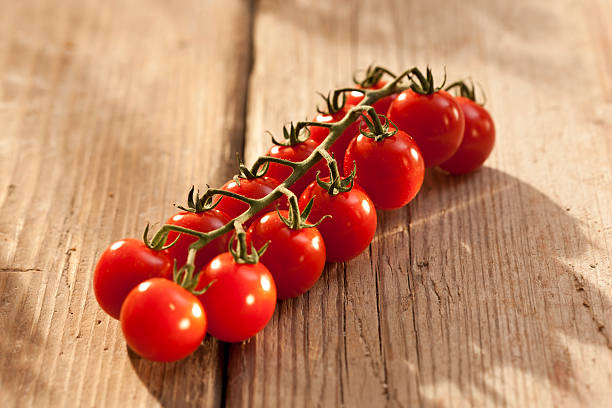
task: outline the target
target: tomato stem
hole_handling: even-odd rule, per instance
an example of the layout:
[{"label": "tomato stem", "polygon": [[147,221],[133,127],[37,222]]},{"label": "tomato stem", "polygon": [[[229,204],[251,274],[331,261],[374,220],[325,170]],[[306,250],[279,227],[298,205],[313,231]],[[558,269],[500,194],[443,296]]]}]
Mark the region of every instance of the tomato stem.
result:
[{"label": "tomato stem", "polygon": [[486,95],[481,86],[479,86],[483,99],[483,103],[478,103],[476,99],[476,94],[475,87],[474,83],[470,80],[470,85],[467,84],[466,81],[457,81],[449,85],[445,88],[446,92],[458,87],[459,92],[459,96],[461,96],[469,99],[481,106],[484,106],[486,102]]}]

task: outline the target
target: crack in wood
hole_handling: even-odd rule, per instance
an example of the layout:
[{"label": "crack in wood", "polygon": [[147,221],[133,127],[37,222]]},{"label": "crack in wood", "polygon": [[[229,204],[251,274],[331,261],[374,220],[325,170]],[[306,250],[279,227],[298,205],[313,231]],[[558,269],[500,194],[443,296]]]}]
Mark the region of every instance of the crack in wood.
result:
[{"label": "crack in wood", "polygon": [[9,267],[2,267],[4,268],[0,268],[0,272],[13,273],[36,272],[42,272],[43,270],[39,268],[29,268]]}]

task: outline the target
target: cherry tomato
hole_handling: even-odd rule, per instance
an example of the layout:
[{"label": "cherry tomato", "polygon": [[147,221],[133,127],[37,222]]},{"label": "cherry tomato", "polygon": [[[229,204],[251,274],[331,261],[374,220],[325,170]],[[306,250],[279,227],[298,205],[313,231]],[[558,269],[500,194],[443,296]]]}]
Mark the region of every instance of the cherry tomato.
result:
[{"label": "cherry tomato", "polygon": [[[310,222],[315,222],[328,213],[333,218],[327,218],[317,227],[323,238],[328,262],[342,262],[353,258],[367,248],[374,236],[377,223],[377,218],[374,205],[368,196],[358,185],[354,185],[352,190],[332,196],[315,181],[308,186],[299,200],[300,208],[304,208],[313,196],[315,198],[309,218]],[[323,180],[329,181],[329,178]]]},{"label": "cherry tomato", "polygon": [[[358,128],[358,120],[347,127],[344,132],[340,136],[328,150],[340,165],[343,162],[346,149],[351,140],[359,133]],[[309,129],[311,133],[309,138],[320,144],[329,134],[329,129],[317,126],[310,126]],[[344,109],[331,115],[318,114],[313,121],[323,123],[334,123],[340,120],[345,116],[346,112]],[[330,172],[326,171],[322,173],[321,177]]]},{"label": "cherry tomato", "polygon": [[[299,162],[305,160],[315,149],[320,144],[309,138],[305,142],[299,143],[293,146],[282,146],[276,145],[271,147],[266,155],[269,156],[287,160],[294,162]],[[294,183],[289,189],[299,196],[304,189],[315,179],[317,172],[321,172],[322,176],[328,173],[326,161],[322,158],[318,163],[313,166],[308,172]],[[280,164],[270,162],[266,176],[276,179],[280,183],[287,179],[292,172],[292,168]]]},{"label": "cherry tomato", "polygon": [[[386,97],[380,99],[372,105],[377,113],[384,115],[386,115],[389,108],[394,99],[397,97],[397,94],[393,94]],[[354,91],[346,93],[345,111],[356,105],[363,100],[364,96],[361,92]],[[384,87],[388,82],[384,80],[380,80],[372,87],[366,89],[372,89],[376,90]],[[361,86],[357,85],[356,88],[362,88]]]},{"label": "cherry tomato", "polygon": [[[289,228],[280,218],[277,212],[270,212],[251,225],[247,233],[248,240],[254,244],[257,249],[261,247],[270,240],[270,244],[260,260],[270,271],[275,281],[278,299],[284,299],[298,296],[311,288],[319,278],[325,266],[326,254],[322,236],[315,227],[296,230]],[[288,217],[289,211],[280,211],[284,217]]]},{"label": "cherry tomato", "polygon": [[153,361],[170,362],[180,360],[195,351],[201,343],[206,333],[207,321],[205,312],[199,300],[192,294],[172,281],[159,278],[153,278],[141,283],[131,291],[127,297],[121,310],[120,320],[124,336],[129,347],[140,356]]},{"label": "cherry tomato", "polygon": [[[196,213],[190,212],[181,212],[173,216],[166,221],[166,224],[176,225],[201,232],[208,232],[217,229],[230,222],[230,218],[222,212],[216,209]],[[195,270],[199,270],[207,264],[212,258],[221,253],[227,251],[228,243],[232,234],[228,233],[215,239],[197,252],[194,263]],[[197,240],[196,237],[186,234],[180,234],[178,241],[167,250],[170,257],[176,261],[177,269],[186,263],[189,245]],[[172,231],[168,235],[166,244],[174,242],[179,234],[179,233]]]},{"label": "cherry tomato", "polygon": [[464,127],[464,118],[463,113],[455,98],[445,91],[441,90],[432,94],[422,95],[410,90],[405,90],[391,104],[387,116],[402,130],[410,135],[416,142],[424,158],[426,167],[434,167],[447,160],[457,151],[463,137]]},{"label": "cherry tomato", "polygon": [[212,282],[212,284],[204,294],[198,296],[207,311],[208,323],[208,333],[220,340],[227,342],[240,342],[253,336],[264,328],[274,313],[276,302],[276,287],[272,276],[267,268],[261,263],[252,264],[242,263],[236,263],[231,253],[227,252],[216,256],[200,273],[197,289],[201,290]]},{"label": "cherry tomato", "polygon": [[132,289],[145,280],[156,277],[172,279],[173,271],[173,264],[166,251],[156,251],[149,248],[140,240],[132,239],[123,239],[112,244],[103,252],[95,268],[93,280],[94,293],[101,308],[115,319],[119,319],[121,307],[126,297]]},{"label": "cherry tomato", "polygon": [[[249,179],[241,178],[239,184],[235,180],[231,180],[221,187],[221,189],[242,195],[249,198],[259,199],[265,196],[278,186],[279,182],[272,178],[265,176]],[[231,197],[223,196],[218,205],[214,208],[226,214],[232,219],[237,217],[249,208],[247,203]],[[273,210],[276,206],[277,200],[258,213],[262,215]],[[247,226],[251,224],[257,217],[256,215],[244,224]]]},{"label": "cherry tomato", "polygon": [[495,142],[495,128],[494,123],[488,111],[470,99],[462,96],[455,98],[463,112],[465,119],[465,128],[462,142],[457,151],[452,157],[439,166],[452,174],[464,174],[475,170],[481,166],[491,153]]},{"label": "cherry tomato", "polygon": [[413,139],[400,129],[395,135],[378,141],[360,134],[351,142],[345,155],[344,168],[345,175],[350,173],[356,163],[357,169],[355,181],[363,188],[374,204],[376,208],[385,209],[390,209],[402,207],[412,200],[418,192],[423,182],[425,169],[424,162],[419,149]]}]

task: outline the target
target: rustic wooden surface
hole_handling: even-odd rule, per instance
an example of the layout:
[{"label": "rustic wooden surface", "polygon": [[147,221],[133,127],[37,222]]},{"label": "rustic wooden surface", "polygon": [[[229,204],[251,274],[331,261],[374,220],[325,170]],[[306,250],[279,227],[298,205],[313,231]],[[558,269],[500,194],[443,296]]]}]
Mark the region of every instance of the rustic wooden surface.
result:
[{"label": "rustic wooden surface", "polygon": [[[607,0],[537,2],[527,1],[255,1],[92,1],[0,1],[0,372],[0,406],[326,406],[608,406],[612,398],[612,276],[609,243],[612,238],[612,28],[612,4]],[[469,74],[483,86],[498,130],[498,143],[486,167],[473,175],[451,178],[431,170],[418,198],[405,209],[379,213],[379,231],[369,250],[351,262],[328,266],[321,280],[307,295],[281,303],[265,331],[244,344],[224,345],[209,338],[193,356],[174,364],[149,363],[128,352],[117,323],[98,308],[91,289],[91,272],[99,254],[112,240],[140,234],[146,222],[163,222],[191,185],[221,184],[234,173],[234,153],[239,150],[251,161],[270,143],[263,131],[279,132],[283,123],[313,116],[317,92],[348,84],[353,71],[375,61],[396,70],[430,63],[440,76],[444,65],[452,78]]]}]

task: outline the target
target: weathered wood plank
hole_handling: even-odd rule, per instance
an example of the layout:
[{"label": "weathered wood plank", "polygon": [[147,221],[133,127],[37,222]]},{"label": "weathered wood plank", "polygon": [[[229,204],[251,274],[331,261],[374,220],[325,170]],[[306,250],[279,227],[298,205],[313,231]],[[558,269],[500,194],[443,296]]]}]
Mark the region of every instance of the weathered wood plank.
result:
[{"label": "weathered wood plank", "polygon": [[487,89],[490,109],[498,126],[498,144],[486,168],[470,176],[449,178],[432,170],[418,198],[406,210],[379,213],[379,230],[370,251],[345,265],[330,265],[319,283],[305,296],[281,303],[270,325],[254,339],[230,349],[227,395],[229,406],[409,406],[495,406],[600,406],[611,399],[612,357],[611,341],[612,299],[609,243],[611,230],[610,205],[612,201],[610,161],[611,103],[609,46],[612,34],[604,22],[612,16],[612,8],[607,1],[536,3],[526,1],[416,2],[282,2],[261,0],[255,14],[255,63],[249,90],[246,151],[248,159],[263,153],[268,143],[263,130],[279,131],[281,123],[312,116],[316,99],[313,91],[346,85],[352,71],[375,61],[396,69],[430,63],[439,73],[445,64],[450,76],[470,75]]},{"label": "weathered wood plank", "polygon": [[234,152],[242,150],[244,125],[244,94],[250,61],[249,4],[242,1],[189,1],[177,6],[161,2],[31,1],[18,2],[0,1],[0,127],[2,131],[0,147],[0,332],[0,373],[1,381],[0,406],[174,406],[219,404],[222,395],[223,351],[217,342],[210,339],[188,360],[168,365],[148,363],[128,353],[117,322],[105,316],[96,304],[91,287],[91,275],[97,257],[110,242],[126,236],[139,236],[146,222],[161,222],[173,212],[172,202],[182,202],[191,184],[220,183],[234,172]]}]

